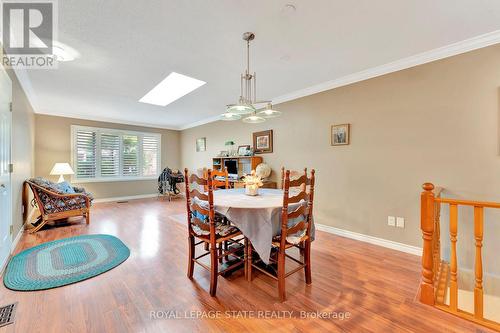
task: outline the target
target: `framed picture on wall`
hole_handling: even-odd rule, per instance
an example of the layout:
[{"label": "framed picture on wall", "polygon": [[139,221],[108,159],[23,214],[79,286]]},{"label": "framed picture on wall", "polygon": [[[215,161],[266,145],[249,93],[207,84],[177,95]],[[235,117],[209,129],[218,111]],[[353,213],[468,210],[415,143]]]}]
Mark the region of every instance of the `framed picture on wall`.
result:
[{"label": "framed picture on wall", "polygon": [[340,124],[338,125],[332,125],[331,128],[331,145],[333,146],[344,145],[348,145],[350,142],[350,124]]},{"label": "framed picture on wall", "polygon": [[273,130],[267,130],[265,131],[257,132],[253,133],[253,140],[254,152],[257,153],[272,153],[273,151]]},{"label": "framed picture on wall", "polygon": [[240,145],[238,148],[238,155],[241,156],[247,156],[250,152],[250,145]]},{"label": "framed picture on wall", "polygon": [[206,137],[202,137],[204,138],[200,138],[196,139],[196,152],[202,152],[206,151]]}]

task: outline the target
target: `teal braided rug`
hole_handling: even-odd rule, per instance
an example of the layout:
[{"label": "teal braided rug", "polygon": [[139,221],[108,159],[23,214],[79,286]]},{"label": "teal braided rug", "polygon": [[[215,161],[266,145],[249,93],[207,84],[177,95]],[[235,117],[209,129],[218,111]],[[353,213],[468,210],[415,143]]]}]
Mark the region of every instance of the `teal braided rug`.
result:
[{"label": "teal braided rug", "polygon": [[117,266],[126,260],[130,254],[128,247],[117,238],[110,235],[98,234],[94,235],[86,235],[67,238],[45,243],[23,251],[12,258],[7,267],[4,277],[4,283],[6,287],[13,290],[28,291],[48,289],[70,284],[90,278],[105,272]]}]

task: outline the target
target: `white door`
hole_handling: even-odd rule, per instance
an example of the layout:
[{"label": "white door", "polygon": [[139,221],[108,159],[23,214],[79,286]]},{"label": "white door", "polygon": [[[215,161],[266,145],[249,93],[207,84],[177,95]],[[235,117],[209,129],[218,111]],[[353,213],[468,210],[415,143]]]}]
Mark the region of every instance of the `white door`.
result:
[{"label": "white door", "polygon": [[0,67],[0,267],[3,267],[10,253],[12,242],[10,231],[12,222],[11,185],[11,174],[10,170],[11,158],[11,137],[12,115],[11,110],[12,86],[11,81],[4,69]]}]

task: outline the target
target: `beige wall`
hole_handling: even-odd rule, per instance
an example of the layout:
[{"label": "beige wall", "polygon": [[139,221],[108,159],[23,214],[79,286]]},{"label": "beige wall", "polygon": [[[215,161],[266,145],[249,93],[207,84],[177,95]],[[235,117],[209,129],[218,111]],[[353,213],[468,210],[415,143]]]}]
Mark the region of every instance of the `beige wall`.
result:
[{"label": "beige wall", "polygon": [[[277,105],[283,113],[282,117],[262,124],[252,125],[239,122],[217,122],[182,131],[181,136],[181,164],[192,169],[211,165],[211,157],[224,148],[224,141],[231,139],[238,144],[251,144],[253,132],[268,129],[274,129],[274,153],[261,155],[276,173],[282,165],[292,169],[313,168],[317,169],[317,184],[315,218],[318,223],[416,246],[421,246],[421,234],[419,228],[419,197],[422,182],[430,181],[446,187],[448,196],[500,201],[499,117],[500,45],[446,59]],[[352,123],[352,138],[350,146],[330,147],[330,125]],[[406,217],[406,227],[402,229],[387,226],[387,215]],[[208,152],[195,153],[195,138],[206,137]],[[489,241],[488,246],[497,248],[496,253],[500,251],[498,242]],[[474,242],[469,233],[466,242]]]},{"label": "beige wall", "polygon": [[[179,137],[180,135],[178,131],[100,122],[69,118],[43,115],[37,114],[35,124],[36,128],[35,151],[35,167],[36,175],[48,178],[54,180],[58,178],[54,176],[48,176],[55,162],[71,162],[71,125],[79,125],[105,128],[122,129],[159,133],[162,135],[162,167],[180,168]],[[149,194],[153,194],[157,192],[157,184],[156,180],[140,180],[136,181],[94,182],[80,184],[93,194],[97,199],[140,195]]]},{"label": "beige wall", "polygon": [[12,103],[13,107],[12,122],[12,159],[14,167],[14,171],[12,175],[12,187],[13,191],[12,195],[13,211],[13,239],[23,227],[22,210],[22,190],[24,181],[29,178],[34,174],[34,158],[35,116],[32,107],[12,70],[7,70],[12,82]]}]

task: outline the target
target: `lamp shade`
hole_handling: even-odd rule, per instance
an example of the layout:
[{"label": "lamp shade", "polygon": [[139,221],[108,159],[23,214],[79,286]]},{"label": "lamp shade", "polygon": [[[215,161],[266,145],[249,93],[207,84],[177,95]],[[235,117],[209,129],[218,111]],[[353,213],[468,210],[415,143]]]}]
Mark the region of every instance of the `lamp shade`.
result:
[{"label": "lamp shade", "polygon": [[72,175],[75,173],[74,172],[69,163],[55,163],[55,164],[50,173],[50,175]]},{"label": "lamp shade", "polygon": [[279,117],[281,114],[281,112],[273,109],[271,104],[269,103],[266,108],[265,108],[257,113],[257,115],[262,117],[265,118],[270,118]]}]

